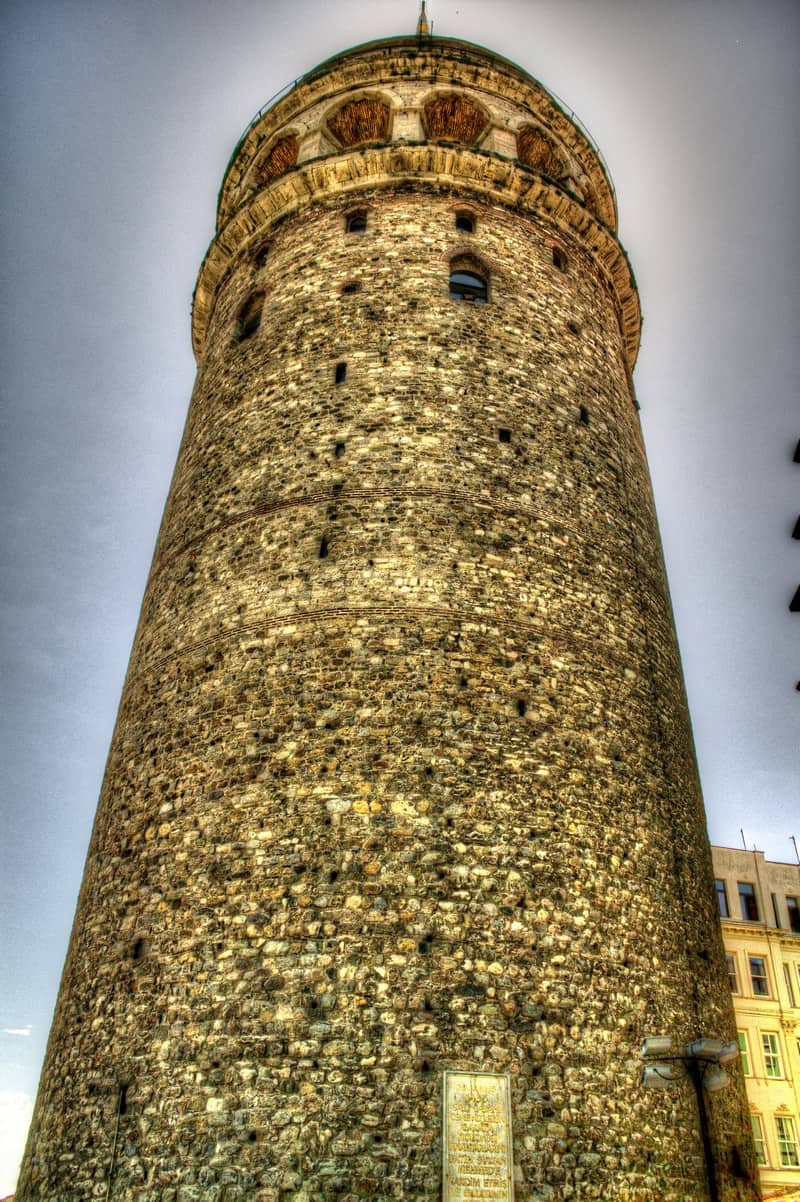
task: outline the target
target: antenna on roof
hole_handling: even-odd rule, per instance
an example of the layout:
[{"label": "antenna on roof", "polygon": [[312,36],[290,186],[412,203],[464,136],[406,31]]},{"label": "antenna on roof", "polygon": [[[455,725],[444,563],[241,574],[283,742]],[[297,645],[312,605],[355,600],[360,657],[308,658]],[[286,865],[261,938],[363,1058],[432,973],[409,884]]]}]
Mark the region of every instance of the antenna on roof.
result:
[{"label": "antenna on roof", "polygon": [[431,36],[431,29],[428,23],[426,11],[426,0],[421,0],[421,7],[417,27],[417,38],[420,40]]}]

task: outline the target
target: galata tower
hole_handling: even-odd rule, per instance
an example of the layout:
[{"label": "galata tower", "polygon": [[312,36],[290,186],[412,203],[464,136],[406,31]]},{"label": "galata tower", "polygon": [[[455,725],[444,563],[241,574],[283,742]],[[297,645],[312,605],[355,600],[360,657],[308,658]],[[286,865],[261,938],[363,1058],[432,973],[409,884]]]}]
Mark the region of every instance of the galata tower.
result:
[{"label": "galata tower", "polygon": [[507,1202],[699,1202],[756,1198],[742,1082],[708,1099],[706,1144],[691,1083],[645,1091],[639,1049],[644,1035],[731,1037],[732,1019],[693,744],[632,379],[641,315],[632,269],[618,240],[616,198],[601,156],[581,126],[526,72],[487,49],[430,34],[423,17],[417,32],[348,49],[310,72],[247,127],[222,181],[215,233],[196,283],[191,327],[198,374],[123,692],[18,1193],[18,1202]]}]

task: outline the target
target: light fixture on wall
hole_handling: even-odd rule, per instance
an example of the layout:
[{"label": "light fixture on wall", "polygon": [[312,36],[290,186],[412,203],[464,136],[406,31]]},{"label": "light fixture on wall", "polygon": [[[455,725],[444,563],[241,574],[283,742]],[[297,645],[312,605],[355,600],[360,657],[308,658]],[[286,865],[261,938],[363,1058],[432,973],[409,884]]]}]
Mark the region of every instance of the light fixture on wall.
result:
[{"label": "light fixture on wall", "polygon": [[736,1040],[725,1041],[714,1037],[701,1037],[685,1045],[674,1045],[671,1036],[651,1036],[642,1041],[641,1054],[645,1061],[642,1072],[641,1083],[646,1088],[668,1089],[683,1079],[690,1079],[694,1087],[697,1099],[701,1133],[707,1169],[710,1202],[721,1202],[709,1132],[708,1118],[704,1095],[717,1092],[727,1087],[731,1079],[724,1067],[739,1058],[739,1048]]}]

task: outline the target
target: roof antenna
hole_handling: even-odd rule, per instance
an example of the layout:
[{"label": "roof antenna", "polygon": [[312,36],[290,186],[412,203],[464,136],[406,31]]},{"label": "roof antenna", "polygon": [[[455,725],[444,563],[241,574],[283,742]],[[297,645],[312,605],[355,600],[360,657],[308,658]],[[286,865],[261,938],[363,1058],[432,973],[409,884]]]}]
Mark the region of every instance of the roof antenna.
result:
[{"label": "roof antenna", "polygon": [[421,7],[417,27],[417,37],[420,42],[423,38],[431,37],[431,30],[428,23],[426,11],[426,0],[421,0]]}]

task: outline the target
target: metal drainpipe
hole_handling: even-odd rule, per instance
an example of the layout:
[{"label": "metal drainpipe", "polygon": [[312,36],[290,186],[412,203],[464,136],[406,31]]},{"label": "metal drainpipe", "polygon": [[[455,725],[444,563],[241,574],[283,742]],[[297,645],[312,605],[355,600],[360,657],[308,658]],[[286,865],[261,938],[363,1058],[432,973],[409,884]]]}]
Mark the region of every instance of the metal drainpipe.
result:
[{"label": "metal drainpipe", "polygon": [[709,1189],[709,1202],[721,1202],[715,1163],[709,1129],[709,1123],[703,1081],[705,1066],[695,1058],[687,1060],[687,1069],[695,1090],[699,1115],[701,1134],[706,1164]]}]

